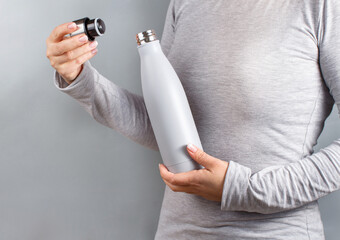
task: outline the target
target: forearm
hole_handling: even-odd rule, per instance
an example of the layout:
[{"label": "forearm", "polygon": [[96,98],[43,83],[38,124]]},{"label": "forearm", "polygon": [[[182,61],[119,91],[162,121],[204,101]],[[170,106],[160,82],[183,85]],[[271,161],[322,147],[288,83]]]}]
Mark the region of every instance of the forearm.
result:
[{"label": "forearm", "polygon": [[232,211],[242,211],[255,212],[267,214],[293,209],[314,201],[336,190],[340,189],[340,138],[327,147],[314,154],[294,163],[282,166],[268,167],[256,173],[252,174],[250,169],[241,165],[231,161],[229,165],[225,180],[221,205],[221,210]]},{"label": "forearm", "polygon": [[83,71],[69,86],[56,71],[55,76],[55,84],[58,89],[77,100],[92,117],[98,122],[119,132],[123,135],[140,144],[155,150],[158,150],[158,148],[144,102],[143,97],[132,93],[124,89],[119,87],[101,75],[88,62],[84,64]]}]

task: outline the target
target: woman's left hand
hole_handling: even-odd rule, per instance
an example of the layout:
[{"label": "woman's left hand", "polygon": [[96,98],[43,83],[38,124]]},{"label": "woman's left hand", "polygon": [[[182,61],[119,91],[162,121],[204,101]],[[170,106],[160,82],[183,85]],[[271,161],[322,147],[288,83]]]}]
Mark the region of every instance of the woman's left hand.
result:
[{"label": "woman's left hand", "polygon": [[194,159],[196,162],[205,167],[205,168],[197,170],[193,170],[188,172],[180,173],[175,174],[171,172],[162,164],[159,165],[160,170],[160,174],[166,184],[175,192],[185,192],[191,194],[195,194],[203,197],[209,200],[216,201],[220,202],[222,195],[225,176],[228,168],[228,162],[215,158],[207,154],[203,151],[192,144],[187,144],[187,150],[192,159]]}]

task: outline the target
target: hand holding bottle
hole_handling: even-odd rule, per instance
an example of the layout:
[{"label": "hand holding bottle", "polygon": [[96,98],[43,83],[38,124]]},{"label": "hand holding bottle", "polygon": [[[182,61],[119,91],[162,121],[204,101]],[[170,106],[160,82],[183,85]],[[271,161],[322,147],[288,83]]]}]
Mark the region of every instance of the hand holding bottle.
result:
[{"label": "hand holding bottle", "polygon": [[77,35],[70,38],[65,38],[64,36],[73,32],[77,30],[77,26],[74,22],[70,22],[58,26],[54,29],[46,41],[47,49],[46,53],[47,57],[50,61],[51,66],[56,69],[56,70],[63,78],[69,84],[81,73],[83,64],[88,60],[92,58],[97,52],[97,41],[92,42],[88,40],[88,37],[84,34]]},{"label": "hand holding bottle", "polygon": [[175,174],[171,172],[162,164],[159,165],[160,174],[163,180],[170,189],[175,192],[183,192],[200,196],[208,200],[220,202],[223,194],[223,190],[225,179],[226,174],[228,170],[229,164],[228,162],[214,157],[204,152],[203,150],[192,144],[188,144],[186,147],[187,151],[192,159],[194,160],[199,164],[205,167],[205,168],[197,170],[193,170],[188,172],[177,173]]}]

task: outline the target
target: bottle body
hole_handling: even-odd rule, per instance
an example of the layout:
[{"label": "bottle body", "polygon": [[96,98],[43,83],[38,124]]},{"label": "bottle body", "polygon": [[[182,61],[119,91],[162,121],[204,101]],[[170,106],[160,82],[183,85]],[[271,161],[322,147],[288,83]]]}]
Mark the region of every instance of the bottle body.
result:
[{"label": "bottle body", "polygon": [[138,46],[141,62],[141,71],[142,89],[145,103],[152,126],[158,145],[165,166],[173,173],[185,172],[196,169],[202,168],[199,164],[192,160],[186,149],[187,143],[192,143],[203,150],[201,143],[191,111],[187,98],[182,85],[175,71],[162,51],[158,39],[151,42]]}]

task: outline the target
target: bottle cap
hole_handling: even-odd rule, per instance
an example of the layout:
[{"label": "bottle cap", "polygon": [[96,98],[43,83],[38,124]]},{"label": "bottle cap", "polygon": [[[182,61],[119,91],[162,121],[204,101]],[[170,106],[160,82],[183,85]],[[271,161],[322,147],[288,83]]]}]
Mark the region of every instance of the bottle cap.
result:
[{"label": "bottle cap", "polygon": [[65,37],[72,37],[81,34],[85,33],[89,39],[91,41],[95,40],[96,37],[101,36],[104,34],[106,29],[105,24],[103,20],[99,18],[91,19],[87,17],[73,21],[78,26],[77,30],[69,34],[65,35]]},{"label": "bottle cap", "polygon": [[93,39],[98,36],[102,36],[105,32],[106,29],[104,21],[99,18],[95,18],[88,21],[87,25],[88,35],[92,36],[91,37],[91,39]]},{"label": "bottle cap", "polygon": [[136,35],[136,41],[138,45],[139,46],[144,44],[150,42],[157,40],[157,38],[154,30],[152,28],[151,30],[147,30],[143,32],[141,32],[137,34]]}]

